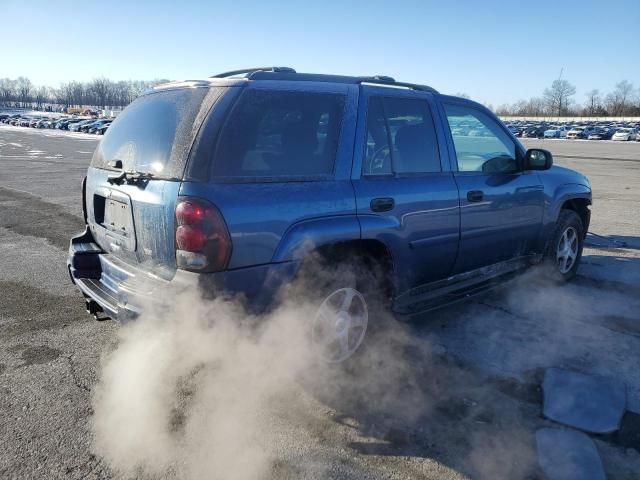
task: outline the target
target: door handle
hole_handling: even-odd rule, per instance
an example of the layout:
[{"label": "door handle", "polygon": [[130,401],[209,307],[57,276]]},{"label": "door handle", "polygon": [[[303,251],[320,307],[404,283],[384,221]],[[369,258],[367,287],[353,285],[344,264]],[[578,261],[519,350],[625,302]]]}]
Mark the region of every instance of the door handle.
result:
[{"label": "door handle", "polygon": [[371,200],[370,205],[371,210],[375,212],[383,212],[392,210],[395,206],[395,202],[393,198],[387,198],[375,198]]},{"label": "door handle", "polygon": [[483,200],[484,196],[484,192],[479,190],[472,190],[474,191],[469,191],[467,194],[467,200],[470,202],[479,202]]}]

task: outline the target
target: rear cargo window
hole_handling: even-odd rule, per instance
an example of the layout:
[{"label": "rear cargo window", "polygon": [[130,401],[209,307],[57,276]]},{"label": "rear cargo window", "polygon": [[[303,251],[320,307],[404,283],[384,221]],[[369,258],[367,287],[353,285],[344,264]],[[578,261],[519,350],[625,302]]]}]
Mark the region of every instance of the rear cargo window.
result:
[{"label": "rear cargo window", "polygon": [[122,160],[123,170],[149,173],[162,178],[180,178],[182,174],[191,143],[199,123],[198,119],[202,115],[201,111],[210,107],[211,102],[204,100],[219,96],[220,92],[204,88],[185,88],[158,92],[139,97],[122,112],[111,125],[93,156],[92,166],[99,168],[112,169],[115,160]]},{"label": "rear cargo window", "polygon": [[345,103],[345,97],[339,94],[247,89],[241,96],[221,131],[213,162],[213,175],[217,177],[310,177],[330,175],[333,171]]}]

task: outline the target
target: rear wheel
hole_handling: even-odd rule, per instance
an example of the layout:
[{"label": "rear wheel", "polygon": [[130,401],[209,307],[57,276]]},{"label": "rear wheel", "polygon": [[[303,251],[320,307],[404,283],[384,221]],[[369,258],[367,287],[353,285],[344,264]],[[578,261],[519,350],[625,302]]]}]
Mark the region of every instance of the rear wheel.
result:
[{"label": "rear wheel", "polygon": [[561,210],[557,223],[546,252],[546,263],[551,269],[553,278],[562,282],[570,280],[575,276],[582,256],[584,237],[584,228],[581,219],[577,213],[571,210]]},{"label": "rear wheel", "polygon": [[302,269],[300,280],[303,288],[316,306],[315,313],[311,319],[310,332],[311,345],[318,358],[327,363],[340,364],[356,356],[366,342],[366,337],[372,333],[372,318],[382,321],[382,312],[386,311],[386,291],[383,287],[386,281],[384,269],[380,268],[372,259],[351,260],[328,263],[324,260],[310,262]]},{"label": "rear wheel", "polygon": [[324,299],[318,308],[312,324],[311,339],[314,348],[323,360],[330,363],[341,363],[354,355],[360,346],[366,334],[369,317],[369,312],[366,300],[362,293],[352,287],[345,287],[330,292]]}]

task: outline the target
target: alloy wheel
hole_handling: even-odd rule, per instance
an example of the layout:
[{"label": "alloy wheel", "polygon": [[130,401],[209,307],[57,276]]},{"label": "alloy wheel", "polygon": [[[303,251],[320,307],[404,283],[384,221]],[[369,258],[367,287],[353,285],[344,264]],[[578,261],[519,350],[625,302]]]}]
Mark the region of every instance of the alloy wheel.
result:
[{"label": "alloy wheel", "polygon": [[318,309],[312,325],[312,342],[314,347],[325,361],[332,363],[340,363],[352,356],[356,351],[364,338],[368,323],[368,310],[364,295],[352,288],[342,288],[334,291],[325,298]]},{"label": "alloy wheel", "polygon": [[563,275],[569,272],[574,265],[577,259],[579,246],[577,230],[573,227],[568,227],[563,233],[558,244],[556,255],[557,265],[560,272]]}]

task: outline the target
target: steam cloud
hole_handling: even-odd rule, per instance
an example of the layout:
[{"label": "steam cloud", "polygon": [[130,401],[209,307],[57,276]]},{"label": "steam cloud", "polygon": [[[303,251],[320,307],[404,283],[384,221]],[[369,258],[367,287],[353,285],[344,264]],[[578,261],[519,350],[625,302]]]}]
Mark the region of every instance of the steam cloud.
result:
[{"label": "steam cloud", "polygon": [[[93,397],[95,450],[116,470],[124,474],[175,475],[179,478],[248,479],[269,477],[278,458],[274,420],[301,386],[324,400],[337,400],[356,409],[362,404],[372,413],[385,413],[408,422],[424,411],[425,401],[409,366],[402,358],[409,337],[403,327],[367,331],[367,346],[359,354],[359,366],[352,362],[350,369],[322,363],[310,348],[309,327],[318,306],[296,288],[290,290],[279,308],[264,317],[249,316],[238,302],[227,299],[203,300],[194,288],[162,293],[162,298],[172,298],[170,309],[162,311],[150,305],[139,319],[121,327],[117,347],[104,358],[101,379]],[[311,466],[301,459],[296,469],[303,472]],[[312,465],[315,470],[324,466]]]},{"label": "steam cloud", "polygon": [[[293,424],[305,439],[305,429],[314,430],[305,412],[298,418],[285,412],[297,406],[301,389],[335,412],[334,422],[357,428],[357,437],[351,437],[351,448],[382,457],[386,465],[392,465],[397,454],[434,459],[453,478],[526,478],[535,472],[534,430],[540,426],[539,407],[527,392],[515,386],[507,396],[490,384],[474,364],[495,361],[497,367],[525,371],[541,366],[570,365],[603,344],[621,344],[616,322],[635,317],[637,304],[621,307],[622,295],[612,291],[600,292],[580,284],[566,287],[550,284],[539,271],[532,271],[493,296],[484,297],[474,304],[433,313],[421,332],[382,314],[372,317],[365,344],[348,365],[338,367],[320,362],[310,347],[309,330],[317,305],[311,297],[317,277],[287,292],[279,309],[258,318],[247,313],[239,301],[226,299],[204,300],[194,288],[163,293],[162,298],[171,298],[171,307],[163,311],[148,305],[141,319],[121,327],[117,347],[104,357],[102,376],[93,398],[95,451],[114,469],[126,475],[163,476],[191,479],[246,479],[277,478],[284,462],[301,478],[331,476],[331,459],[289,451],[282,439],[282,419]],[[432,355],[430,340],[447,342],[451,354],[464,360],[464,365]],[[600,368],[628,370],[618,354],[599,357]],[[439,332],[449,316],[461,317],[450,322],[461,326]],[[515,317],[504,317],[505,305]],[[498,296],[500,308],[490,308]],[[373,305],[369,310],[375,314],[381,309]],[[417,469],[416,479],[425,471]]]}]

